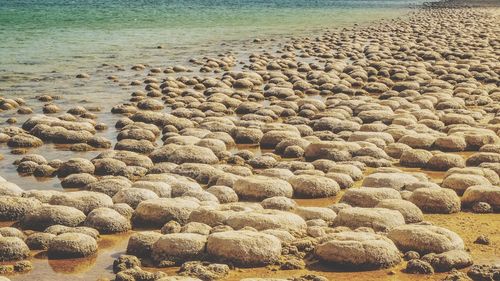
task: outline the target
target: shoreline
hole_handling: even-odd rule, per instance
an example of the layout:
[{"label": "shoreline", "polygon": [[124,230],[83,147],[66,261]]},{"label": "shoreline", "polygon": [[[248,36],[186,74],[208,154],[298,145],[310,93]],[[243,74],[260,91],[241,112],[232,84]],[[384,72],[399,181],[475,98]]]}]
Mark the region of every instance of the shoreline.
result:
[{"label": "shoreline", "polygon": [[[252,48],[193,58],[189,63],[157,67],[148,65],[104,66],[95,72],[78,74],[73,85],[80,93],[106,85],[93,101],[85,96],[34,94],[25,99],[0,99],[1,116],[13,122],[0,127],[2,160],[0,173],[10,173],[6,183],[0,181],[0,200],[10,196],[33,200],[24,215],[17,214],[19,203],[7,211],[22,222],[11,226],[25,231],[20,234],[11,228],[0,233],[25,237],[42,231],[40,223],[67,224],[69,228],[56,233],[73,232],[96,243],[97,253],[76,261],[46,259],[45,251],[31,253],[33,271],[6,276],[12,280],[56,280],[70,277],[74,280],[113,280],[113,261],[126,252],[128,238],[143,232],[142,222],[159,234],[156,239],[181,236],[175,247],[145,241],[132,255],[142,256],[142,268],[127,266],[115,277],[146,276],[144,280],[173,280],[150,272],[167,272],[171,277],[184,261],[230,262],[232,268],[219,280],[239,280],[245,278],[282,278],[273,280],[451,280],[472,277],[471,268],[485,274],[499,269],[470,267],[469,259],[493,266],[500,264],[499,242],[499,194],[500,154],[499,122],[500,99],[498,59],[499,4],[488,0],[474,2],[474,8],[463,1],[430,2],[402,17],[314,33],[309,36],[284,36],[274,40],[253,39],[226,44],[227,48],[242,48],[252,40]],[[458,262],[450,258],[448,270],[441,271],[433,259],[421,259],[437,272],[427,275],[405,273],[408,263],[399,257],[409,252],[400,244],[409,243],[412,251],[428,254],[424,244],[392,237],[392,231],[414,225],[431,232],[430,223],[464,239],[435,254],[458,251]],[[225,232],[271,241],[250,252],[263,257],[259,260],[235,247],[232,252],[223,252],[227,245],[211,246],[204,241]],[[34,217],[31,226],[25,218],[43,208],[42,203],[71,208],[65,214],[79,222]],[[36,172],[55,189],[30,193]],[[98,228],[103,237],[94,240],[86,231],[71,228],[77,225]],[[366,194],[362,200],[351,194],[362,189],[385,190],[381,195]],[[184,273],[193,276],[216,274],[203,266]],[[325,256],[320,252],[330,240],[340,248]],[[248,243],[238,237],[223,238],[250,247],[261,242]],[[124,234],[108,234],[116,224],[128,231]],[[490,240],[488,246],[474,242],[482,234]],[[355,257],[359,243],[366,243],[365,253]],[[342,249],[342,238],[353,243],[353,249]],[[351,272],[348,268],[359,268],[370,265],[371,271]],[[474,199],[467,199],[476,185],[480,186]],[[203,245],[195,254],[190,253],[200,240]],[[416,198],[425,189],[429,198]],[[253,268],[253,264],[265,260],[263,267]],[[20,181],[12,180],[18,176],[16,170],[25,176]],[[206,212],[196,219],[195,212]],[[380,241],[371,244],[363,239]]]}]

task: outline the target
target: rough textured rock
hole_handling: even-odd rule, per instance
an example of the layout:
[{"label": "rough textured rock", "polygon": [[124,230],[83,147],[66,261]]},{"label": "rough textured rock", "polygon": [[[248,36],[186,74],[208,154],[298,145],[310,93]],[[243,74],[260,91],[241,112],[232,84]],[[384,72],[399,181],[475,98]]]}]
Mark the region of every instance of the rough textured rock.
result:
[{"label": "rough textured rock", "polygon": [[444,188],[419,188],[414,191],[411,195],[408,200],[419,207],[424,213],[442,213],[446,214],[459,212],[461,208],[460,199],[457,195],[455,191],[450,189]]},{"label": "rough textured rock", "polygon": [[95,254],[97,251],[98,246],[95,239],[85,234],[77,233],[65,233],[57,236],[50,241],[48,248],[48,254],[50,258],[73,258],[86,257]]},{"label": "rough textured rock", "polygon": [[387,231],[401,225],[405,224],[404,218],[400,212],[383,208],[365,208],[355,207],[353,208],[348,208],[340,210],[333,222],[333,226],[345,226],[354,229],[361,227],[369,227],[376,231]]},{"label": "rough textured rock", "polygon": [[96,229],[101,233],[105,234],[123,232],[127,231],[131,229],[131,225],[129,220],[114,210],[109,208],[96,208],[88,214],[84,224],[89,227]]},{"label": "rough textured rock", "polygon": [[151,257],[152,249],[153,246],[156,242],[162,235],[161,233],[150,231],[146,231],[142,232],[138,232],[131,235],[128,242],[126,253],[132,255],[140,257]]},{"label": "rough textured rock", "polygon": [[292,231],[302,231],[306,229],[306,222],[299,216],[293,213],[276,210],[263,210],[261,211],[256,211],[238,212],[232,215],[226,220],[226,224],[237,230],[246,227],[252,227],[258,230],[275,229],[282,229]]},{"label": "rough textured rock", "polygon": [[347,190],[344,194],[339,202],[348,204],[352,206],[369,208],[374,207],[383,200],[388,199],[401,199],[401,195],[397,190],[390,188],[366,188],[362,188],[352,189]]},{"label": "rough textured rock", "polygon": [[29,212],[39,207],[42,205],[40,201],[34,198],[27,198],[11,196],[0,196],[0,221],[18,220],[25,216]]},{"label": "rough textured rock", "polygon": [[72,207],[78,209],[84,213],[87,214],[93,210],[100,207],[109,207],[113,205],[113,201],[110,197],[105,194],[97,192],[87,191],[77,191],[75,192],[63,192],[52,196],[49,202],[52,205],[60,205]]},{"label": "rough textured rock", "polygon": [[407,224],[420,222],[424,219],[422,211],[414,204],[408,201],[399,199],[386,199],[379,202],[375,207],[378,208],[385,208],[395,210],[400,212],[403,216]]},{"label": "rough textured rock", "polygon": [[152,246],[152,257],[157,262],[165,261],[182,262],[201,258],[205,251],[207,241],[207,237],[203,235],[191,233],[174,233],[161,236]]},{"label": "rough textured rock", "polygon": [[72,207],[65,206],[61,206],[43,205],[32,212],[28,213],[22,218],[20,222],[22,227],[27,229],[42,230],[52,225],[61,225],[74,227],[79,225],[84,221],[86,217],[84,213],[79,210]]},{"label": "rough textured rock", "polygon": [[419,182],[419,179],[409,174],[399,173],[374,173],[365,177],[363,181],[362,186],[367,187],[385,187],[392,188],[398,190],[402,190],[407,185],[414,183]]},{"label": "rough textured rock", "polygon": [[452,250],[459,250],[464,249],[464,242],[457,234],[447,229],[441,227],[429,225],[401,225],[389,231],[388,236],[398,247],[402,251],[415,251],[421,254],[434,253],[441,253]]},{"label": "rough textured rock", "polygon": [[272,235],[250,231],[229,231],[225,232],[214,233],[209,235],[207,243],[207,254],[217,260],[229,262],[239,266],[246,267],[267,265],[277,261],[281,253],[281,243],[279,239]]},{"label": "rough textured rock", "polygon": [[422,257],[422,260],[429,262],[436,272],[442,272],[449,271],[453,269],[459,269],[467,267],[473,264],[472,258],[469,253],[463,250],[453,250],[437,254],[433,253],[428,254]]},{"label": "rough textured rock", "polygon": [[462,195],[468,187],[478,185],[490,185],[491,183],[484,176],[472,174],[462,174],[456,173],[448,176],[444,179],[441,186],[445,188],[449,188],[455,190],[458,195]]},{"label": "rough textured rock", "polygon": [[141,202],[137,207],[134,216],[134,223],[140,225],[150,225],[161,226],[172,219],[182,223],[187,222],[192,211],[199,207],[199,203],[195,201],[183,198],[160,198],[158,199],[152,199]]},{"label": "rough textured rock", "polygon": [[298,197],[311,198],[320,198],[334,196],[340,191],[340,187],[337,182],[332,179],[325,177],[309,175],[300,175],[291,177],[288,181],[292,186],[294,195]]},{"label": "rough textured rock", "polygon": [[259,201],[268,198],[276,196],[282,196],[286,197],[291,198],[293,194],[293,189],[291,185],[287,182],[283,180],[276,178],[265,177],[265,176],[254,175],[239,179],[235,182],[233,188],[239,197],[248,199],[257,200]]},{"label": "rough textured rock", "polygon": [[331,265],[335,265],[341,268],[350,268],[356,270],[367,270],[391,267],[399,263],[401,259],[399,252],[394,243],[384,236],[372,233],[362,232],[354,232],[348,231],[347,232],[333,233],[321,238],[314,252],[319,259]]},{"label": "rough textured rock", "polygon": [[6,261],[21,260],[26,258],[30,255],[30,251],[28,247],[23,240],[17,237],[0,237],[0,261]]},{"label": "rough textured rock", "polygon": [[492,208],[496,211],[500,211],[500,187],[496,186],[491,186],[488,185],[484,186],[472,186],[468,187],[461,198],[463,206],[469,208],[475,204],[479,202],[484,202],[490,204]]}]

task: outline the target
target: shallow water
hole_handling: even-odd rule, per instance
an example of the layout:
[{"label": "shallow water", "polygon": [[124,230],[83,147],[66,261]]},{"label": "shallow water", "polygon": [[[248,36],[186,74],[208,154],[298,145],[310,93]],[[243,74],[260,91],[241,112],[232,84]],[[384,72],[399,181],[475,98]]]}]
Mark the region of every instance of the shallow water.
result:
[{"label": "shallow water", "polygon": [[[94,0],[90,1],[78,0],[0,0],[0,65],[0,92],[4,95],[21,95],[36,92],[56,92],[73,93],[74,86],[68,79],[80,72],[93,72],[103,63],[128,66],[139,63],[161,66],[177,63],[184,63],[191,57],[233,50],[232,43],[259,37],[269,37],[277,34],[296,35],[322,28],[336,28],[383,18],[393,18],[407,12],[410,3],[420,3],[424,1],[394,0],[372,1],[350,0],[317,0],[313,1],[283,0],[264,1],[260,0],[191,0],[187,1],[177,0],[170,1],[152,0],[134,1],[130,0],[112,1]],[[99,92],[108,88],[101,84],[94,86],[91,90]]]}]

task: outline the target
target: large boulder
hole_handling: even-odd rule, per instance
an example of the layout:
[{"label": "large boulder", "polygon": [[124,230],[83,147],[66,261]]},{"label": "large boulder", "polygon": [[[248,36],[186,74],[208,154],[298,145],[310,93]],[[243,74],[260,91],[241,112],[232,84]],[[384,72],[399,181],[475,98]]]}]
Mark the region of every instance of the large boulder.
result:
[{"label": "large boulder", "polygon": [[384,236],[378,234],[365,232],[356,232],[346,231],[348,232],[333,233],[321,238],[313,253],[322,261],[331,265],[338,266],[343,269],[348,268],[358,271],[391,267],[397,264],[401,261],[400,253],[392,241]]},{"label": "large boulder", "polygon": [[26,259],[30,255],[30,251],[28,247],[23,240],[17,237],[2,237],[0,234],[0,262]]},{"label": "large boulder", "polygon": [[98,246],[96,240],[90,236],[85,234],[79,233],[64,233],[57,236],[50,240],[48,248],[48,254],[50,258],[75,258],[86,257],[94,254],[97,252]]},{"label": "large boulder", "polygon": [[258,211],[254,211],[238,212],[230,216],[225,223],[234,229],[238,230],[247,226],[252,227],[258,230],[275,229],[281,229],[298,232],[302,231],[306,229],[306,223],[304,219],[297,215],[289,212],[274,210],[262,210]]},{"label": "large boulder", "polygon": [[294,194],[296,197],[313,198],[320,198],[334,196],[340,191],[340,187],[336,181],[327,177],[309,175],[300,175],[291,177],[288,181],[293,187]]},{"label": "large boulder", "polygon": [[84,213],[87,214],[96,208],[103,207],[109,207],[113,205],[113,200],[107,195],[102,193],[90,191],[77,191],[75,192],[62,192],[58,194],[52,196],[49,202],[52,205],[60,205],[72,207],[78,209]]},{"label": "large boulder", "polygon": [[446,214],[459,212],[461,207],[460,199],[454,190],[449,189],[445,188],[418,188],[411,194],[408,200],[419,207],[424,213],[442,213]]},{"label": "large boulder", "polygon": [[180,146],[175,149],[168,157],[168,161],[178,164],[187,163],[216,164],[219,160],[212,150],[208,148],[194,145],[183,145],[185,146]]},{"label": "large boulder", "polygon": [[38,200],[34,198],[28,198],[13,196],[0,196],[0,221],[11,221],[18,220],[25,216],[29,212],[33,211],[33,210],[42,206],[42,203]]},{"label": "large boulder", "polygon": [[137,207],[134,214],[134,223],[138,225],[151,226],[161,226],[171,220],[175,220],[181,223],[185,223],[187,222],[192,211],[199,207],[199,203],[194,198],[193,200],[179,197],[180,198],[167,198],[151,199],[141,202]]},{"label": "large boulder", "polygon": [[227,231],[225,232],[220,232],[209,235],[207,245],[207,251],[209,256],[217,260],[224,262],[229,262],[242,267],[262,266],[277,262],[280,256],[282,247],[279,239],[272,235],[250,231]]},{"label": "large boulder", "polygon": [[478,185],[488,185],[492,184],[484,176],[473,174],[467,174],[455,173],[446,177],[443,181],[441,185],[442,187],[447,188],[453,189],[458,195],[462,195],[468,187]]},{"label": "large boulder", "polygon": [[461,199],[463,206],[469,208],[476,203],[481,202],[485,202],[491,205],[492,208],[496,211],[500,211],[500,187],[496,186],[488,185],[479,185],[477,186],[471,186],[467,188],[463,195]]},{"label": "large boulder", "polygon": [[361,227],[369,227],[377,231],[387,231],[398,226],[406,224],[403,216],[400,212],[393,210],[382,208],[366,208],[354,207],[352,208],[347,208],[340,210],[333,222],[333,226],[345,226],[354,229]]},{"label": "large boulder", "polygon": [[28,213],[21,219],[20,223],[23,228],[28,229],[39,230],[43,230],[50,226],[55,225],[61,225],[73,227],[77,226],[83,222],[86,218],[85,214],[81,211],[75,208],[67,206],[48,205],[44,205]]},{"label": "large boulder", "polygon": [[401,199],[400,193],[396,190],[392,188],[382,188],[384,187],[377,188],[364,187],[360,188],[354,188],[346,190],[339,202],[348,204],[352,206],[369,208],[374,207],[381,201],[387,199]]},{"label": "large boulder", "polygon": [[415,251],[421,254],[434,253],[441,253],[452,250],[464,250],[464,242],[457,234],[447,229],[441,227],[430,225],[421,225],[411,224],[409,225],[404,225],[396,227],[389,231],[388,236],[396,245],[401,251]]},{"label": "large boulder", "polygon": [[126,188],[119,191],[113,196],[112,201],[115,203],[126,203],[131,207],[135,209],[140,202],[151,199],[155,199],[159,198],[157,194],[153,191],[147,189],[137,188]]},{"label": "large boulder", "polygon": [[223,225],[228,218],[236,212],[229,209],[228,210],[220,209],[216,207],[208,206],[203,206],[191,212],[189,219],[190,222],[197,222],[204,223],[210,226],[214,227],[219,225]]},{"label": "large boulder", "polygon": [[398,199],[386,199],[379,202],[375,207],[378,208],[384,208],[398,211],[402,214],[404,218],[406,223],[417,223],[423,221],[424,217],[422,211],[414,204],[406,200]]},{"label": "large boulder", "polygon": [[427,163],[432,157],[432,153],[426,150],[418,149],[414,149],[405,151],[401,154],[400,161],[400,165],[404,166],[405,167],[425,167]]},{"label": "large boulder", "polygon": [[128,242],[127,247],[126,253],[132,255],[139,257],[146,257],[150,258],[151,256],[153,245],[163,236],[161,233],[152,231],[145,231],[143,232],[137,232],[131,235]]},{"label": "large boulder", "polygon": [[419,179],[409,174],[401,173],[385,173],[379,172],[375,173],[369,175],[365,177],[363,181],[362,186],[367,187],[385,187],[392,188],[398,190],[403,190],[405,186],[414,183],[421,181]]},{"label": "large boulder", "polygon": [[131,229],[131,225],[129,220],[116,211],[112,209],[108,208],[97,208],[89,213],[84,223],[87,226],[96,229],[101,233],[107,234],[108,233],[112,233],[125,232]]},{"label": "large boulder", "polygon": [[291,185],[287,182],[280,179],[257,175],[253,175],[238,179],[234,184],[233,188],[239,197],[259,201],[268,198],[278,196],[282,196],[286,197],[291,198],[293,194],[293,189]]},{"label": "large boulder", "polygon": [[91,191],[103,193],[109,196],[109,197],[113,197],[117,192],[123,189],[131,187],[131,183],[128,179],[121,177],[107,177],[99,180],[95,182],[88,184],[85,188]]},{"label": "large boulder", "polygon": [[14,183],[5,181],[0,181],[0,196],[20,196],[23,194],[24,190]]},{"label": "large boulder", "polygon": [[207,241],[207,236],[193,233],[173,233],[161,236],[152,246],[152,257],[157,262],[165,261],[182,262],[201,258],[205,252],[205,249]]},{"label": "large boulder", "polygon": [[65,162],[59,167],[58,172],[58,176],[61,177],[66,177],[72,174],[84,173],[93,174],[95,170],[95,168],[94,164],[90,161],[86,159],[82,158],[72,158]]},{"label": "large boulder", "polygon": [[457,167],[461,168],[465,167],[465,161],[460,155],[444,153],[439,153],[432,156],[427,163],[426,168],[437,171],[446,171],[452,168]]},{"label": "large boulder", "polygon": [[432,266],[436,272],[443,272],[450,271],[453,269],[461,269],[469,266],[473,264],[472,256],[467,252],[463,250],[452,250],[438,254],[432,253],[428,254],[422,257],[422,260],[429,262]]}]

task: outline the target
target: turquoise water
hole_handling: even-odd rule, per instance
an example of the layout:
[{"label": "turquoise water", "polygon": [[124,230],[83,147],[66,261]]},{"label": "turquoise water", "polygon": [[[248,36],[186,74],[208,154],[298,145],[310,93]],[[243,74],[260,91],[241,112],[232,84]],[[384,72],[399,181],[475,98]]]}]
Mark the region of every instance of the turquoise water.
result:
[{"label": "turquoise water", "polygon": [[[396,17],[406,12],[410,3],[419,3],[418,1],[398,0],[371,1],[318,0],[154,0],[0,0],[0,74],[0,89],[13,85],[4,83],[27,78],[40,78],[52,72],[73,74],[83,68],[94,67],[100,63],[127,64],[142,63],[161,64],[177,61],[182,62],[191,56],[217,50],[221,42],[282,34],[299,34],[317,28],[344,26],[376,19]],[[154,50],[159,44],[165,48],[160,50]]]}]

